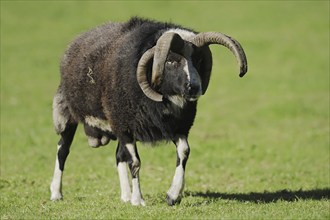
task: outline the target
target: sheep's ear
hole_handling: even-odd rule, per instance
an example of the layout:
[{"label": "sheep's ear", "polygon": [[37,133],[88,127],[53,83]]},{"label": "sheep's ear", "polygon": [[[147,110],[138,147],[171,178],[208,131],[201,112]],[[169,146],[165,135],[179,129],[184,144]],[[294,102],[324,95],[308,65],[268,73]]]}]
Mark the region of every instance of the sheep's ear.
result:
[{"label": "sheep's ear", "polygon": [[203,46],[201,49],[200,54],[202,59],[200,64],[199,73],[201,78],[202,88],[202,94],[204,95],[208,87],[211,74],[212,66],[212,54],[208,46]]}]

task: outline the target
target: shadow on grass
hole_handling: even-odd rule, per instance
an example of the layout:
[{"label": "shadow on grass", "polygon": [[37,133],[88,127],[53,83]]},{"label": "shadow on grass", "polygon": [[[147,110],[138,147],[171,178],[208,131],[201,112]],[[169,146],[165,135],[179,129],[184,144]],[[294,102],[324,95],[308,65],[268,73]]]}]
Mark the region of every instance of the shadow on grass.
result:
[{"label": "shadow on grass", "polygon": [[210,191],[204,192],[185,192],[186,196],[200,197],[212,200],[215,199],[234,200],[242,202],[268,203],[279,201],[277,200],[284,201],[290,201],[290,202],[302,200],[315,200],[330,199],[330,188],[324,188],[326,189],[302,190],[294,191],[290,191],[285,189],[280,191],[272,192],[267,192],[267,191],[259,193],[260,192],[242,193],[228,193],[208,192]]}]

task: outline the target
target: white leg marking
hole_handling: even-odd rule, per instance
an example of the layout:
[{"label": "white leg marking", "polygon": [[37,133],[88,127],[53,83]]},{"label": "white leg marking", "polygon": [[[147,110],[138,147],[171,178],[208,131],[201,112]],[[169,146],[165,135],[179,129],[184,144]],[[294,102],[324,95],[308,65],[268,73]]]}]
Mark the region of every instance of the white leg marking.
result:
[{"label": "white leg marking", "polygon": [[128,175],[127,168],[127,163],[125,162],[119,162],[117,168],[119,176],[121,192],[121,200],[125,202],[127,202],[131,200],[131,190],[130,188]]},{"label": "white leg marking", "polygon": [[139,175],[140,163],[136,156],[135,147],[133,144],[127,144],[126,147],[128,150],[132,158],[133,162],[132,164],[134,176],[136,177],[132,178],[132,193],[131,204],[134,205],[140,205],[145,206],[145,203],[143,199],[140,187],[139,179]]},{"label": "white leg marking", "polygon": [[180,160],[180,162],[179,166],[176,167],[175,174],[170,188],[167,193],[167,194],[169,198],[175,201],[178,199],[184,188],[184,176],[185,172],[183,166],[183,160],[187,158],[187,151],[189,150],[189,146],[187,142],[186,138],[179,138],[178,142],[176,143],[177,147],[177,154]]},{"label": "white leg marking", "polygon": [[[62,174],[63,174],[61,170],[59,169],[59,165],[58,156],[56,156],[55,166],[53,178],[50,186],[51,196],[50,200],[51,199],[53,201],[62,199]],[[58,150],[60,147],[62,146],[58,146]]]},{"label": "white leg marking", "polygon": [[141,191],[140,188],[139,178],[137,177],[138,178],[133,178],[132,181],[132,195],[131,204],[136,206],[140,205],[145,206],[145,203],[142,197]]},{"label": "white leg marking", "polygon": [[167,194],[171,199],[176,200],[177,200],[179,196],[183,190],[184,186],[184,170],[181,164],[176,168],[175,173],[175,174],[173,178],[171,186],[167,193]]}]

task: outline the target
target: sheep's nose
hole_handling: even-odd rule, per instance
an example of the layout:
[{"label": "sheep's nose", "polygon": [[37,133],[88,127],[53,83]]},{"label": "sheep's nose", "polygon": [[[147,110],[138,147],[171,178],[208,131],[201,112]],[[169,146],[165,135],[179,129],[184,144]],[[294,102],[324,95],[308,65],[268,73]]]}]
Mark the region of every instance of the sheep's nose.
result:
[{"label": "sheep's nose", "polygon": [[194,84],[190,84],[189,86],[189,90],[187,91],[189,91],[189,95],[192,96],[197,96],[201,95],[201,86],[198,84],[192,83]]}]

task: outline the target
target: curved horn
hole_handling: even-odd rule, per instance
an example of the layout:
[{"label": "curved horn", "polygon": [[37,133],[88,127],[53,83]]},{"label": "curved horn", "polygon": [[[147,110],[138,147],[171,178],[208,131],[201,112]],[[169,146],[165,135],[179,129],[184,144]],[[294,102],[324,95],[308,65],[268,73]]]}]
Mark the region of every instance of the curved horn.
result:
[{"label": "curved horn", "polygon": [[153,47],[145,52],[140,59],[138,64],[137,71],[137,80],[142,90],[147,97],[157,102],[161,102],[163,100],[163,96],[152,89],[149,84],[147,78],[147,65],[149,61],[153,58],[155,51],[155,47]]},{"label": "curved horn", "polygon": [[170,50],[171,49],[175,51],[181,51],[184,46],[184,42],[181,37],[177,34],[173,32],[168,32],[166,33],[165,33],[159,38],[157,42],[155,51],[154,56],[152,71],[152,79],[151,81],[152,85],[158,84],[161,80],[164,69],[165,62],[167,58],[168,54]]},{"label": "curved horn", "polygon": [[237,60],[240,67],[240,72],[239,77],[243,77],[247,71],[248,68],[247,63],[247,59],[244,51],[239,42],[232,38],[221,33],[213,32],[204,32],[197,35],[193,38],[192,43],[196,45],[197,47],[201,47],[205,45],[214,44],[219,44],[224,46],[231,50],[232,52],[235,56]]}]

